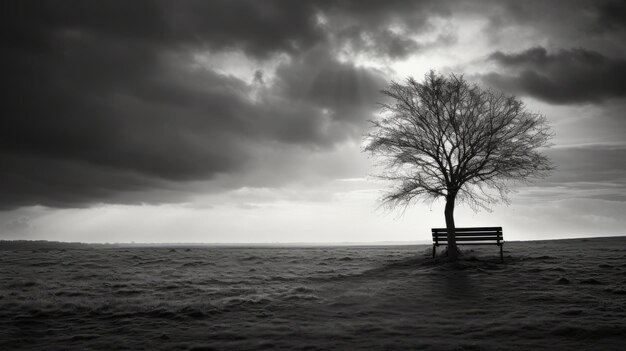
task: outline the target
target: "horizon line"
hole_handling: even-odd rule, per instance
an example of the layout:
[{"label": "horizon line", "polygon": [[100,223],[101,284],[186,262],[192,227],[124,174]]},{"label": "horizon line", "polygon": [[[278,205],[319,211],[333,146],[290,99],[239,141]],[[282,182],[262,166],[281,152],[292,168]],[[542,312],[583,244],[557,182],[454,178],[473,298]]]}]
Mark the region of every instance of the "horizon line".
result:
[{"label": "horizon line", "polygon": [[[400,240],[386,241],[353,241],[331,242],[244,242],[240,243],[234,242],[95,242],[63,241],[40,239],[35,239],[31,240],[25,239],[0,239],[0,244],[5,243],[46,243],[69,244],[75,244],[100,246],[116,246],[120,247],[129,246],[135,247],[142,246],[205,246],[226,247],[230,246],[243,247],[271,247],[324,246],[393,246],[431,245],[433,241],[421,240],[408,240],[404,241]],[[596,239],[601,239],[621,237],[626,237],[626,234],[585,237],[552,238],[525,240],[504,240],[504,242],[527,242],[546,241],[569,240]]]}]

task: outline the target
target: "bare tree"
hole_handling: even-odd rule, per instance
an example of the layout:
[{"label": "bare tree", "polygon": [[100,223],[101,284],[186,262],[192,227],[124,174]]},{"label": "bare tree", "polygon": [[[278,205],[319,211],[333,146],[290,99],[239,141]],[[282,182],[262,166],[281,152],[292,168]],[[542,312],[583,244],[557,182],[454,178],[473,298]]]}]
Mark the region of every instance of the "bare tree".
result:
[{"label": "bare tree", "polygon": [[548,145],[552,132],[543,115],[527,111],[522,102],[515,97],[468,83],[462,76],[455,75],[443,76],[431,71],[421,83],[409,77],[403,84],[393,82],[382,93],[388,97],[388,103],[381,103],[382,117],[376,121],[372,121],[374,128],[366,137],[365,151],[380,159],[385,170],[378,177],[394,182],[394,187],[382,198],[383,204],[393,208],[402,205],[407,206],[415,199],[428,199],[445,198],[445,219],[448,232],[448,255],[454,261],[458,255],[455,234],[454,209],[456,200],[468,202],[475,211],[481,208],[489,209],[491,205],[501,200],[508,202],[507,195],[513,182],[546,176],[552,168],[551,162],[537,150]]}]

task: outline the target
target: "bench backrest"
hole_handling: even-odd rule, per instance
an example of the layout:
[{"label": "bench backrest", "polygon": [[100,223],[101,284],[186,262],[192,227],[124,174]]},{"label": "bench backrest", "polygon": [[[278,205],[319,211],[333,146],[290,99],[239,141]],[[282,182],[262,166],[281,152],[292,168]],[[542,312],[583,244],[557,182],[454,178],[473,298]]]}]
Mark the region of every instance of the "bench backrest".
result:
[{"label": "bench backrest", "polygon": [[[499,245],[503,240],[502,227],[468,227],[466,228],[455,228],[455,234],[456,240],[460,245],[467,244],[489,244],[494,242]],[[448,239],[447,234],[447,228],[432,228],[433,243],[438,244],[446,244]]]}]

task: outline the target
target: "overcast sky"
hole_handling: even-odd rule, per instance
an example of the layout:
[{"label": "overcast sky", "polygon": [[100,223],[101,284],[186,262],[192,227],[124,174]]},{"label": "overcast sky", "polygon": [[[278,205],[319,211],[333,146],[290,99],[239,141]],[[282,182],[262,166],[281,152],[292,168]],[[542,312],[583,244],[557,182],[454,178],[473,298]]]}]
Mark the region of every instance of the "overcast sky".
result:
[{"label": "overcast sky", "polygon": [[376,209],[385,184],[372,179],[374,162],[360,152],[362,136],[368,129],[367,121],[376,117],[380,92],[389,82],[412,76],[420,80],[429,69],[464,74],[468,80],[518,95],[531,111],[545,113],[555,132],[554,147],[546,151],[558,169],[549,178],[518,188],[509,206],[496,206],[491,213],[459,207],[456,221],[458,226],[503,225],[506,238],[512,240],[625,234],[626,219],[626,3],[622,1],[267,1],[18,1],[3,3],[1,12],[3,101],[0,107],[0,238],[103,242],[339,242],[343,241],[430,240],[430,227],[444,226],[443,203],[417,204],[402,213]]}]

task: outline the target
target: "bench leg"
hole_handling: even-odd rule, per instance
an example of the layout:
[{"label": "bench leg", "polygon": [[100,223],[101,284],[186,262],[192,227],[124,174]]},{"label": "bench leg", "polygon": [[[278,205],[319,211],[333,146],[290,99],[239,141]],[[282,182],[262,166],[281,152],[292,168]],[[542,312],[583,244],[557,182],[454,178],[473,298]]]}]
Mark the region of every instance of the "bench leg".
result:
[{"label": "bench leg", "polygon": [[500,246],[500,253],[501,263],[505,262],[504,261],[503,258],[503,246],[502,244],[498,245]]},{"label": "bench leg", "polygon": [[434,260],[436,253],[436,245],[433,245],[433,250],[432,257]]}]

